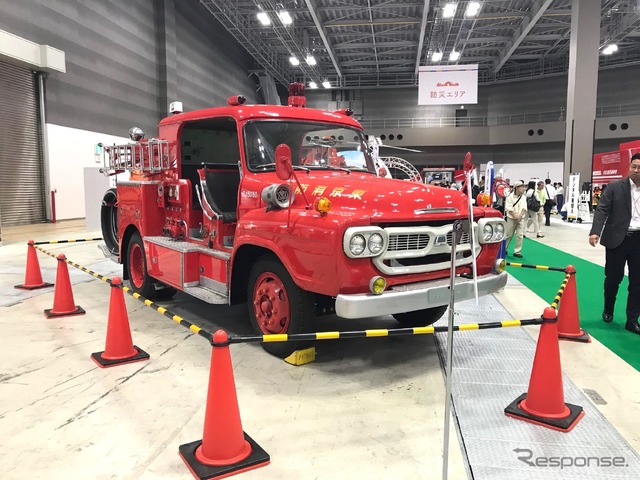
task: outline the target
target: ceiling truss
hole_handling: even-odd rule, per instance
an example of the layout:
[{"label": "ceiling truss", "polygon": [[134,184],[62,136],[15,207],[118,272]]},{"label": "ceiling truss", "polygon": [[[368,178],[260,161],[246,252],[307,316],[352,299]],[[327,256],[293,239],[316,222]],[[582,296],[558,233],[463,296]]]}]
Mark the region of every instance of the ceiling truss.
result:
[{"label": "ceiling truss", "polygon": [[[475,17],[466,17],[467,0],[199,0],[215,18],[255,59],[257,66],[285,85],[292,81],[330,83],[332,88],[350,89],[354,88],[409,87],[417,85],[418,67],[425,65],[478,63],[480,83],[493,83],[566,73],[568,66],[572,0],[480,0],[481,12]],[[615,55],[599,57],[602,68],[640,63],[640,2],[636,0],[602,0],[600,47],[616,42],[619,48]],[[277,15],[284,8],[293,16],[293,25],[284,26]],[[443,18],[443,6],[450,2],[458,4],[453,18]],[[259,11],[265,11],[271,18],[271,26],[261,26],[256,16]],[[308,65],[303,59],[312,54],[317,60],[317,65]],[[449,61],[449,55],[454,50],[460,53],[459,61]],[[300,66],[292,66],[288,61],[292,55],[300,59]],[[432,62],[433,52],[442,52],[442,61]]]}]

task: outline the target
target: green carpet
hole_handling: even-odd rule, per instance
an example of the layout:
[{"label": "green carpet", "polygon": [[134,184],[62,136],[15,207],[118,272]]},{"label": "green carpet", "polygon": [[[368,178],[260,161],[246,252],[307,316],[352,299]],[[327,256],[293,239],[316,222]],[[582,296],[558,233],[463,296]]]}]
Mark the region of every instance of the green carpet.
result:
[{"label": "green carpet", "polygon": [[[510,253],[507,257],[508,262],[557,267],[563,268],[572,264],[576,270],[576,283],[581,327],[600,342],[640,372],[640,338],[624,329],[628,280],[626,276],[620,286],[613,323],[606,324],[602,321],[604,268],[580,258],[530,239],[525,238],[522,251],[525,258],[516,258],[512,256],[514,242],[512,242]],[[562,283],[565,274],[560,272],[514,267],[507,267],[507,271],[524,285],[546,301],[552,303]]]}]

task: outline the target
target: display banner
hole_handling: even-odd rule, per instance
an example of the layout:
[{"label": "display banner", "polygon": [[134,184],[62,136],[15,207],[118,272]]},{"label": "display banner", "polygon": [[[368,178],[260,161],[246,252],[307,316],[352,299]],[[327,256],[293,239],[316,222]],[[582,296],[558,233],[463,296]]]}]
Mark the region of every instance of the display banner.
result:
[{"label": "display banner", "polygon": [[567,219],[576,219],[578,216],[578,210],[580,194],[579,186],[580,178],[580,174],[571,174],[569,178],[569,184],[567,192],[567,197],[565,201],[567,205]]},{"label": "display banner", "polygon": [[423,105],[478,104],[478,64],[472,65],[429,66],[419,67],[418,101],[418,105]]}]

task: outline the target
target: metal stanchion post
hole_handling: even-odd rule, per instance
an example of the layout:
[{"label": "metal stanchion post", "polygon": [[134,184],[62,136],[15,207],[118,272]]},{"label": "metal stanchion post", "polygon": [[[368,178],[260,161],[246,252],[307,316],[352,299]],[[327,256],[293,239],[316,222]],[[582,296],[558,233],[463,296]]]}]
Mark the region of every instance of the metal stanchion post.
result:
[{"label": "metal stanchion post", "polygon": [[456,220],[453,225],[451,252],[450,294],[449,305],[447,340],[446,375],[445,410],[443,447],[443,479],[446,480],[448,476],[449,431],[450,427],[451,395],[452,375],[453,339],[454,306],[455,294],[455,275],[456,255],[457,245],[464,231],[470,232],[470,224],[468,220]]}]

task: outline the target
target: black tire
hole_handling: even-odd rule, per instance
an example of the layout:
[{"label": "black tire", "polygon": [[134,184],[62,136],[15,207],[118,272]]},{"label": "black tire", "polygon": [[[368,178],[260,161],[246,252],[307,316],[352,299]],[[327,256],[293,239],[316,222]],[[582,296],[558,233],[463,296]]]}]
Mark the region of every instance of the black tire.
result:
[{"label": "black tire", "polygon": [[[298,287],[284,266],[275,256],[270,254],[262,257],[254,264],[249,275],[247,290],[247,302],[249,315],[254,332],[259,335],[272,334],[297,334],[305,332],[305,326],[311,324],[314,317],[314,305],[315,295]],[[262,343],[263,348],[268,352],[278,357],[285,358],[297,350],[306,346],[308,342],[287,342]]]},{"label": "black tire", "polygon": [[101,228],[103,240],[111,254],[117,255],[119,250],[118,228],[117,213],[117,188],[111,188],[104,194],[101,209]]},{"label": "black tire", "polygon": [[131,289],[146,298],[151,300],[155,297],[156,291],[154,284],[155,280],[149,276],[147,267],[143,241],[137,232],[131,236],[127,249],[127,272]]},{"label": "black tire", "polygon": [[415,327],[428,326],[439,320],[447,310],[448,306],[444,304],[444,306],[435,307],[411,312],[393,314],[393,317],[404,327]]}]

